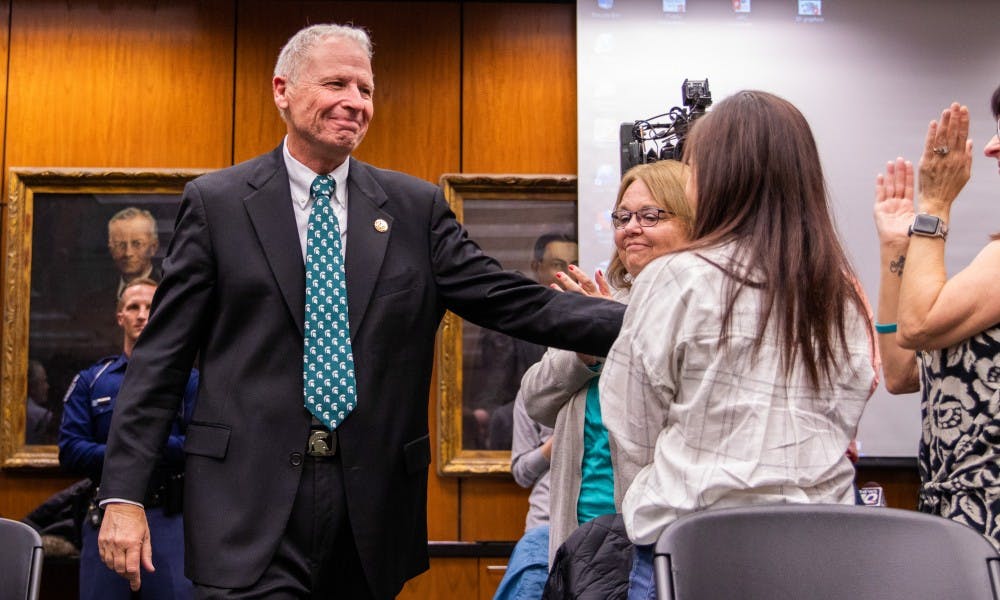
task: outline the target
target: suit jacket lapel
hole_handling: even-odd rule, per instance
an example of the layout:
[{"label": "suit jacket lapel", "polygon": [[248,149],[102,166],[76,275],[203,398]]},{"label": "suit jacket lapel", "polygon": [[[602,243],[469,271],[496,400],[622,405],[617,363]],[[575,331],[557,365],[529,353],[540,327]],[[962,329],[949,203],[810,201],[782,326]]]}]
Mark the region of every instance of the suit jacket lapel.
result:
[{"label": "suit jacket lapel", "polygon": [[244,205],[272,272],[290,313],[301,335],[304,330],[305,272],[298,232],[293,210],[288,177],[284,164],[281,145],[264,159],[247,181],[254,191],[244,199]]},{"label": "suit jacket lapel", "polygon": [[[347,281],[349,318],[352,337],[356,335],[363,320],[381,269],[393,224],[393,217],[381,209],[388,199],[385,192],[372,175],[371,167],[352,158],[348,178],[348,224],[345,272]],[[376,222],[380,218],[387,227],[383,232],[376,229]]]}]

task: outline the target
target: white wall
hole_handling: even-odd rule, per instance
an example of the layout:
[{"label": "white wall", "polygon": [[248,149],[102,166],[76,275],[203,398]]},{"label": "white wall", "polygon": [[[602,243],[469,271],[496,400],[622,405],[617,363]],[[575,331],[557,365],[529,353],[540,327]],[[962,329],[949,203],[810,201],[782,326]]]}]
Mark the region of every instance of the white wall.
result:
[{"label": "white wall", "polygon": [[[798,18],[796,0],[753,0],[749,15],[736,14],[726,0],[687,0],[687,11],[681,15],[663,13],[661,0],[577,0],[579,199],[580,262],[589,272],[606,263],[612,244],[607,214],[615,198],[619,176],[618,124],[660,114],[681,103],[680,89],[683,79],[708,79],[715,102],[742,88],[762,89],[786,97],[804,112],[816,136],[839,231],[872,302],[877,298],[879,256],[871,212],[875,175],[896,155],[918,160],[928,122],[954,99],[970,106],[976,157],[972,179],[954,209],[946,253],[950,275],[969,263],[993,231],[1000,231],[1000,189],[995,162],[982,157],[982,147],[996,131],[988,106],[989,95],[1000,82],[1000,2],[994,0],[931,1],[825,0],[822,18]],[[865,413],[858,437],[866,456],[915,456],[920,432],[918,395],[892,396],[880,387]]]}]

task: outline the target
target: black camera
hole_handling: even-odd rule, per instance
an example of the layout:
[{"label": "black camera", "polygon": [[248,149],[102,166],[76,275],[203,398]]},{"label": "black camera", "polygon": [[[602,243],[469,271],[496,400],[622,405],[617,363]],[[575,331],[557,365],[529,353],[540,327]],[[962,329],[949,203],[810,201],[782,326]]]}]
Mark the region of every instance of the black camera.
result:
[{"label": "black camera", "polygon": [[[708,79],[696,80],[685,79],[681,87],[682,107],[673,107],[666,113],[638,121],[622,123],[620,129],[621,175],[635,165],[667,159],[679,160],[682,156],[684,140],[694,121],[705,113],[712,102]],[[665,122],[655,123],[656,119],[666,119]]]},{"label": "black camera", "polygon": [[685,79],[682,85],[682,95],[683,105],[690,108],[691,111],[699,111],[703,112],[712,103],[712,99],[708,84],[708,80],[691,80]]}]

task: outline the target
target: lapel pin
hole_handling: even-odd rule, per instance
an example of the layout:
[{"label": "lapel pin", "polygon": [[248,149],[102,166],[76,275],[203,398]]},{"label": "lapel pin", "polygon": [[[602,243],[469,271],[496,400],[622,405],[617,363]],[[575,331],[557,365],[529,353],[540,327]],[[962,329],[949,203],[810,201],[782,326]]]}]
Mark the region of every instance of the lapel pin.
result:
[{"label": "lapel pin", "polygon": [[379,218],[374,221],[374,228],[377,232],[381,233],[385,233],[389,227],[387,221],[383,219]]}]

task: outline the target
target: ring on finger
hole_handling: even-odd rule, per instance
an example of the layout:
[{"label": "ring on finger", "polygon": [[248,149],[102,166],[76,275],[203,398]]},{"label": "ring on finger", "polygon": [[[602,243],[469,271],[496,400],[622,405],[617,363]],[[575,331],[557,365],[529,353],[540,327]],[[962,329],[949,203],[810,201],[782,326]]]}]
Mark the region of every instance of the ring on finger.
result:
[{"label": "ring on finger", "polygon": [[946,146],[940,146],[933,148],[933,152],[938,155],[943,157],[949,153],[950,149]]}]

